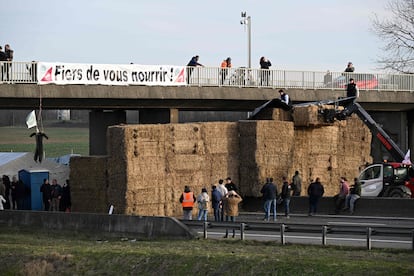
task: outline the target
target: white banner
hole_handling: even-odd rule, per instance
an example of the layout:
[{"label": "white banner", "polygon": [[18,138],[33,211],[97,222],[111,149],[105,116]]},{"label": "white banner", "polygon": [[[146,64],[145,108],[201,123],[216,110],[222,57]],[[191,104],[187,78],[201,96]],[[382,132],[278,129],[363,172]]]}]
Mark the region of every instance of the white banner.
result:
[{"label": "white banner", "polygon": [[37,73],[38,84],[89,84],[112,85],[126,85],[171,86],[176,86],[185,85],[186,73],[185,66],[153,65],[137,65],[133,64],[125,65],[99,64],[86,64],[64,63],[53,63],[39,62]]}]

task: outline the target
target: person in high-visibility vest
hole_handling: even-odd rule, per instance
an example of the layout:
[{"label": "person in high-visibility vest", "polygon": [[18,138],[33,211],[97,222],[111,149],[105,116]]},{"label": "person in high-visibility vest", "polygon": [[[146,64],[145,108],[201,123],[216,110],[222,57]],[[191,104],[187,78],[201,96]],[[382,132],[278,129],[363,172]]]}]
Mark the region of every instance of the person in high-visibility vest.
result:
[{"label": "person in high-visibility vest", "polygon": [[192,220],[192,212],[194,204],[194,203],[196,200],[196,198],[193,192],[191,192],[190,188],[187,186],[186,185],[183,193],[180,198],[180,201],[182,205],[183,209],[183,219],[186,220]]}]

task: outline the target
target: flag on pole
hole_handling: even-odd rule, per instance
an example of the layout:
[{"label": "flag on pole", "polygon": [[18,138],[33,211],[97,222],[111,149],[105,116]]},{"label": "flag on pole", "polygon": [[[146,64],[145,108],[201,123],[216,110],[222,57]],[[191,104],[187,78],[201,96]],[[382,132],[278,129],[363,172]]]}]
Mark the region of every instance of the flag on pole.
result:
[{"label": "flag on pole", "polygon": [[410,149],[409,149],[406,154],[403,161],[402,162],[403,164],[410,165],[412,164],[410,158]]},{"label": "flag on pole", "polygon": [[29,129],[36,126],[37,128],[37,122],[35,112],[35,110],[31,111],[33,112],[30,112],[26,118],[26,123]]}]

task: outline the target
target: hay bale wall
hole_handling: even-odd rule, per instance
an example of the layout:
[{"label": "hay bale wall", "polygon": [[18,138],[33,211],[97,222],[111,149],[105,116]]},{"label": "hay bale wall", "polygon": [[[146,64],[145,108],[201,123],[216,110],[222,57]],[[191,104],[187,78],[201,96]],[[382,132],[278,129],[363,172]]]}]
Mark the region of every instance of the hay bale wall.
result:
[{"label": "hay bale wall", "polygon": [[[106,211],[109,205],[114,205],[116,213],[142,215],[181,216],[182,210],[179,200],[185,185],[189,185],[196,196],[204,186],[211,192],[211,185],[228,176],[238,185],[242,195],[260,197],[260,190],[267,176],[272,177],[281,189],[281,176],[287,176],[289,181],[296,170],[300,171],[303,180],[302,195],[306,195],[306,190],[311,180],[320,177],[325,187],[327,197],[336,194],[340,176],[345,176],[351,181],[357,175],[362,165],[371,162],[370,152],[371,134],[367,127],[355,116],[347,120],[329,125],[300,127],[291,121],[264,120],[258,121],[241,121],[236,123],[220,122],[177,124],[137,125],[121,125],[108,128],[108,157],[99,159],[93,157],[81,159],[77,162],[71,163],[71,179],[74,184],[72,188],[80,200],[76,200],[76,211]],[[96,196],[81,196],[92,191]],[[82,185],[91,185],[95,187],[86,188]],[[81,183],[79,187],[75,188],[76,183]],[[193,216],[198,211],[196,207]]]},{"label": "hay bale wall", "polygon": [[71,189],[72,211],[77,212],[90,212],[103,213],[108,212],[109,208],[107,194],[107,157],[75,157],[77,156],[71,158],[70,163],[70,177]]},{"label": "hay bale wall", "polygon": [[[120,205],[123,214],[180,216],[182,212],[179,200],[185,185],[190,186],[197,196],[205,186],[210,192],[211,185],[217,183],[218,179],[231,176],[237,184],[238,178],[239,154],[238,123],[192,123],[190,124],[147,125],[139,125],[117,126],[109,128],[109,137],[124,140],[124,144],[116,142],[116,147],[109,146],[110,162],[114,166],[108,169],[110,178],[109,185],[110,194],[115,205]],[[127,178],[122,182],[122,174]]]}]

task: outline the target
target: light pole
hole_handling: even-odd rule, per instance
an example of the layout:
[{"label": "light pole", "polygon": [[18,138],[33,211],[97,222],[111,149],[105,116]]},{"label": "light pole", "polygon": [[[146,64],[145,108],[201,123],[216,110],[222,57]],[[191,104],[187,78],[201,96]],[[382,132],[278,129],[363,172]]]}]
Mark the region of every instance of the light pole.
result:
[{"label": "light pole", "polygon": [[246,12],[241,12],[241,15],[242,19],[240,22],[240,24],[245,25],[247,26],[248,36],[248,67],[250,70],[251,66],[251,17],[249,16],[247,16]]}]

